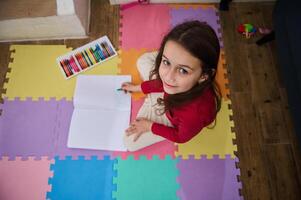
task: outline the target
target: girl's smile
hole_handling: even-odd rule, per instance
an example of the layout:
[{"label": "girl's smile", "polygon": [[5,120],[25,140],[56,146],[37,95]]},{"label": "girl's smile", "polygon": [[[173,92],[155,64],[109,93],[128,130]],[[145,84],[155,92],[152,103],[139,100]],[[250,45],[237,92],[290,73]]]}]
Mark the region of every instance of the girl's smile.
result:
[{"label": "girl's smile", "polygon": [[167,87],[172,88],[176,87],[176,86],[168,84],[169,83],[163,82],[163,86],[164,85]]}]

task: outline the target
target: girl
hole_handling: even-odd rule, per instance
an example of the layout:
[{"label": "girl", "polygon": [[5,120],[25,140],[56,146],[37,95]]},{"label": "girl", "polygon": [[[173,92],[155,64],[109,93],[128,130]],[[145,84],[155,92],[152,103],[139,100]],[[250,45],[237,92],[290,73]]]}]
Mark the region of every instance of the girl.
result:
[{"label": "girl", "polygon": [[218,39],[213,29],[206,24],[198,21],[189,21],[178,25],[171,30],[164,38],[158,52],[148,53],[144,54],[138,59],[137,64],[138,70],[143,80],[142,84],[136,85],[129,83],[123,83],[121,88],[126,92],[137,92],[141,91],[147,95],[144,103],[138,113],[136,120],[131,123],[125,134],[124,141],[129,151],[134,151],[165,139],[178,143],[184,143],[190,140],[204,128],[214,121],[217,113],[220,108],[220,93],[215,81],[215,77],[218,63],[220,48]]}]

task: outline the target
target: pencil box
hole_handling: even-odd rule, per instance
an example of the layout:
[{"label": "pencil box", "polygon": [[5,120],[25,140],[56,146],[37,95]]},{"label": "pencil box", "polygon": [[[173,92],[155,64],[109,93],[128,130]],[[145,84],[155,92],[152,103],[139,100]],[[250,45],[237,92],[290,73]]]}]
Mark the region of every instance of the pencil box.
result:
[{"label": "pencil box", "polygon": [[58,65],[64,77],[68,79],[84,71],[91,69],[91,68],[118,55],[115,49],[107,36],[102,37],[76,49],[66,54],[61,56],[56,59]]}]

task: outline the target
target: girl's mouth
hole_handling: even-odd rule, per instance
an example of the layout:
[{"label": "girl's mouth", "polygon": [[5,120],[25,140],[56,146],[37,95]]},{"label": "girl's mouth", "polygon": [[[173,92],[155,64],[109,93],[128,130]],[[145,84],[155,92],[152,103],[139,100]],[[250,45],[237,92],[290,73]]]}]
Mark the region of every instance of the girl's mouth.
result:
[{"label": "girl's mouth", "polygon": [[164,84],[165,85],[168,87],[172,88],[177,87],[166,83],[165,81]]}]

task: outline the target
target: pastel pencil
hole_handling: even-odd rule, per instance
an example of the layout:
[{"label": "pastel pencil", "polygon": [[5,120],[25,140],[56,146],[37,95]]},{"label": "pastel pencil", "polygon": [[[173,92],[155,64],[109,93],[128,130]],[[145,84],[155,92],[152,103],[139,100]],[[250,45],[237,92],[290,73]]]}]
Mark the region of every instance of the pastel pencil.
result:
[{"label": "pastel pencil", "polygon": [[96,56],[92,48],[89,48],[89,50],[96,62],[97,63],[99,61],[97,57],[97,54]]},{"label": "pastel pencil", "polygon": [[63,64],[65,65],[68,70],[71,76],[73,73],[71,67],[67,65],[69,64],[66,63],[66,60],[63,60]]},{"label": "pastel pencil", "polygon": [[96,52],[100,54],[98,55],[100,55],[102,60],[104,60],[106,58],[101,49],[99,45],[97,43],[96,45],[96,49],[97,51]]},{"label": "pastel pencil", "polygon": [[91,64],[92,66],[93,64],[93,63],[90,58],[86,50],[83,51],[87,58]]},{"label": "pastel pencil", "polygon": [[109,57],[109,56],[105,49],[103,49],[100,45],[99,48],[106,59],[107,58]]},{"label": "pastel pencil", "polygon": [[86,62],[81,53],[82,52],[78,52],[78,55],[85,69],[86,68],[90,66],[86,63]]},{"label": "pastel pencil", "polygon": [[77,60],[79,63],[82,69],[85,69],[86,67],[82,60],[82,59],[79,54],[80,53],[76,53],[75,55]]},{"label": "pastel pencil", "polygon": [[77,72],[80,72],[79,66],[77,65],[73,56],[70,57],[70,62],[71,62],[73,66],[74,64],[75,69],[76,67]]},{"label": "pastel pencil", "polygon": [[82,70],[83,69],[84,69],[80,60],[79,59],[78,55],[75,53],[74,55]]},{"label": "pastel pencil", "polygon": [[75,71],[75,72],[79,72],[80,71],[73,59],[73,57],[71,56],[68,61]]},{"label": "pastel pencil", "polygon": [[89,67],[91,65],[88,59],[83,51],[82,50],[81,54],[84,59],[84,60]]},{"label": "pastel pencil", "polygon": [[59,61],[62,68],[66,76],[67,77],[71,76],[70,75],[68,70],[64,64],[63,65],[62,61]]},{"label": "pastel pencil", "polygon": [[97,49],[95,52],[99,59],[99,60],[103,60],[104,59],[103,56],[99,50]]},{"label": "pastel pencil", "polygon": [[80,54],[83,58],[83,59],[87,66],[88,68],[90,65],[90,64],[86,58],[83,52],[80,52]]},{"label": "pastel pencil", "polygon": [[108,48],[103,44],[105,43],[101,43],[101,46],[105,51],[108,55],[109,58],[111,55]]},{"label": "pastel pencil", "polygon": [[63,62],[67,67],[68,68],[70,73],[73,74],[74,73],[74,69],[72,67],[68,62],[67,59],[64,59]]},{"label": "pastel pencil", "polygon": [[91,52],[90,53],[90,49],[86,49],[85,51],[86,51],[90,59],[93,64],[97,63],[97,61],[95,61],[95,59]]},{"label": "pastel pencil", "polygon": [[108,48],[111,53],[111,55],[114,55],[115,53],[111,46],[110,46],[105,40],[104,45],[108,47]]},{"label": "pastel pencil", "polygon": [[96,47],[94,51],[95,55],[97,55],[97,56],[100,62],[101,59],[102,60],[103,60],[103,56],[102,55],[98,49],[96,45]]}]

